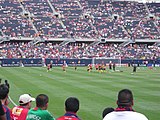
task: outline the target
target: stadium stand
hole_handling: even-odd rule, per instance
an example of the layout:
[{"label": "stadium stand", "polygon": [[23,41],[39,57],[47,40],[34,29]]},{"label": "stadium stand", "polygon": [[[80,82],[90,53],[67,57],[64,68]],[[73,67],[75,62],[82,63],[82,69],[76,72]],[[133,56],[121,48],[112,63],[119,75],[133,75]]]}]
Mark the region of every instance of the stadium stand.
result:
[{"label": "stadium stand", "polygon": [[0,47],[1,49],[0,58],[46,58],[85,58],[104,57],[120,57],[123,59],[130,59],[128,58],[137,59],[157,59],[160,55],[160,48],[156,46],[147,46],[147,44],[137,44],[124,46],[120,46],[117,44],[112,43],[108,44],[101,44],[93,46],[89,46],[89,44],[88,43],[76,44],[75,43],[64,45],[66,46],[61,47],[57,44],[49,43],[40,43],[33,46],[26,42],[27,43],[15,43],[17,42],[10,43],[10,42],[6,44],[1,44]]},{"label": "stadium stand", "polygon": [[24,0],[23,3],[24,8],[30,12],[31,13],[35,15],[36,16],[46,16],[50,13],[52,13],[52,10],[49,6],[48,2],[44,0]]},{"label": "stadium stand", "polygon": [[61,13],[64,17],[79,17],[81,14],[82,12],[82,8],[81,10],[79,3],[78,5],[78,1],[66,0],[60,1],[62,0],[56,0],[58,1],[51,0],[51,3],[54,7],[56,11],[57,12]]},{"label": "stadium stand", "polygon": [[[92,34],[96,34],[97,38],[101,37],[108,38],[131,38],[130,33],[135,32],[134,37],[140,39],[148,38],[155,39],[159,38],[159,24],[159,20],[157,19],[152,20],[148,19],[150,13],[155,15],[159,17],[159,3],[148,3],[146,4],[133,1],[108,1],[102,2],[94,0],[84,1],[85,0],[75,1],[68,0],[62,1],[59,0],[55,1],[51,0],[51,5],[46,1],[42,0],[38,0],[34,1],[25,0],[22,2],[18,2],[14,0],[0,0],[1,10],[1,15],[0,13],[1,20],[0,22],[2,23],[0,27],[4,34],[8,36],[15,37],[15,36],[34,37],[36,32],[33,27],[33,24],[38,31],[38,35],[41,35],[42,37],[65,38],[69,36],[73,31],[73,36],[77,38],[91,38],[96,37]],[[145,28],[144,30],[138,31],[139,27],[141,27],[141,29]],[[30,15],[27,17],[23,15],[29,14]],[[64,19],[61,19],[55,17],[60,17]],[[57,15],[54,15],[56,11]],[[31,21],[28,19],[31,18]],[[83,33],[89,33],[87,34]]]},{"label": "stadium stand", "polygon": [[[144,42],[152,42],[152,44],[159,41],[160,37],[160,22],[159,18],[160,16],[159,7],[160,3],[142,3],[134,1],[115,1],[85,0],[74,1],[70,0],[23,0],[19,1],[13,0],[0,0],[0,45],[1,49],[0,58],[40,58],[44,57],[51,58],[80,58],[107,57],[120,56],[123,58],[157,58],[159,55],[159,47],[155,46],[150,47],[149,45],[143,44],[138,44],[128,45],[130,41],[134,43],[139,41]],[[107,41],[112,42],[123,42],[129,40],[128,43],[126,42],[126,47],[121,46],[116,43],[108,44],[96,44],[92,46],[88,44],[97,40],[100,41],[104,38],[104,43]],[[33,40],[38,37],[39,41],[32,46],[29,41]],[[74,43],[68,44],[70,38],[77,42],[85,42],[85,43]],[[67,41],[63,47],[58,43],[63,41]],[[42,42],[41,38],[47,43],[37,43]],[[11,42],[4,42],[6,41],[13,41]],[[154,53],[156,48],[158,50]],[[88,40],[90,43],[86,43]]]},{"label": "stadium stand", "polygon": [[160,16],[160,11],[159,13],[160,10],[160,6],[159,8],[160,5],[156,3],[147,3],[147,4],[149,11],[157,16]]}]

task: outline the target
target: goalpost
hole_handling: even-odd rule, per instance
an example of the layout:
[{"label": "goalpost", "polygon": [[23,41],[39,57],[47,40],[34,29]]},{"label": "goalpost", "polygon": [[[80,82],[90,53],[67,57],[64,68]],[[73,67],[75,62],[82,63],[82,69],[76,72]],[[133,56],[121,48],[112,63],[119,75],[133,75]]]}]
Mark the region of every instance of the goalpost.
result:
[{"label": "goalpost", "polygon": [[96,64],[109,64],[111,61],[111,63],[115,63],[117,67],[121,67],[121,57],[113,57],[115,58],[109,57],[111,58],[92,58],[92,65],[94,66]]}]

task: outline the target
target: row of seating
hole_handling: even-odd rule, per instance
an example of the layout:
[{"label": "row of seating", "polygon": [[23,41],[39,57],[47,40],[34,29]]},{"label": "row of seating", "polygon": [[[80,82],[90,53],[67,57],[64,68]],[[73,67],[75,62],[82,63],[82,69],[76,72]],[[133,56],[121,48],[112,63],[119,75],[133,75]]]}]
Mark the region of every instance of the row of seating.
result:
[{"label": "row of seating", "polygon": [[[160,8],[159,10],[160,3],[149,3],[145,4],[131,1],[108,1],[102,2],[89,0],[91,1],[82,0],[78,1],[66,0],[49,0],[58,15],[53,16],[53,10],[48,2],[44,0],[23,0],[21,3],[16,0],[0,0],[0,29],[2,30],[3,34],[12,37],[20,37],[18,36],[27,37],[34,37],[36,36],[56,38],[67,38],[71,35],[76,38],[115,38],[123,39],[125,38],[130,39],[134,37],[136,39],[160,39],[160,20],[157,18],[160,17]],[[151,13],[154,17],[148,17]],[[34,25],[38,32],[37,33],[33,26]],[[28,10],[31,15],[28,16]],[[24,10],[27,12],[25,16]],[[31,17],[31,19],[28,18]]]},{"label": "row of seating", "polygon": [[5,44],[0,44],[0,58],[55,58],[59,59],[66,58],[81,58],[110,57],[120,57],[123,59],[158,59],[160,55],[160,47],[153,46],[149,46],[145,44],[139,44],[129,45],[125,47],[121,46],[120,45],[115,43],[113,44],[101,44],[93,46],[89,45],[91,44],[83,43],[71,43],[62,47],[55,43],[39,43],[35,45],[31,45],[30,43],[18,42],[9,42]]}]

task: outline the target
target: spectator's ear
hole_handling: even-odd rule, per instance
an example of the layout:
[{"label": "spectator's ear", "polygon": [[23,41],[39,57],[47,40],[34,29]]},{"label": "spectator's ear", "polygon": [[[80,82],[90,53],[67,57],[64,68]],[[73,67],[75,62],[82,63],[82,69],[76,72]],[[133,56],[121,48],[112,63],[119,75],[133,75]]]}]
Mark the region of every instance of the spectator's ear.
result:
[{"label": "spectator's ear", "polygon": [[46,103],[45,109],[49,108],[48,107],[48,103]]},{"label": "spectator's ear", "polygon": [[46,107],[48,107],[48,103],[47,102]]},{"label": "spectator's ear", "polygon": [[10,102],[8,99],[9,98],[6,98],[5,103],[6,106],[8,106]]},{"label": "spectator's ear", "polygon": [[117,106],[118,104],[118,99],[116,102]]},{"label": "spectator's ear", "polygon": [[132,99],[131,103],[132,107],[134,105],[134,101]]}]

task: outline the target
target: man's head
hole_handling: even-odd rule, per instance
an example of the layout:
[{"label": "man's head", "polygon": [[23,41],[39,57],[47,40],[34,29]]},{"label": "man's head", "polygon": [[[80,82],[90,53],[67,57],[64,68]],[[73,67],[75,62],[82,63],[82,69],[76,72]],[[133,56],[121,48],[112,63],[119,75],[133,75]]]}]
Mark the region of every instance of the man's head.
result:
[{"label": "man's head", "polygon": [[44,94],[39,94],[36,98],[36,105],[38,108],[47,109],[49,100],[48,96]]},{"label": "man's head", "polygon": [[24,94],[19,97],[19,102],[20,106],[26,106],[29,110],[31,107],[31,102],[36,100],[35,99],[35,98],[32,97],[28,94]]},{"label": "man's head", "polygon": [[79,109],[79,100],[77,98],[73,97],[70,97],[66,99],[65,104],[65,108],[67,112],[72,112],[76,113]]},{"label": "man's head", "polygon": [[108,107],[104,109],[102,113],[102,118],[103,118],[108,114],[114,111],[114,108],[110,107]]},{"label": "man's head", "polygon": [[0,87],[0,99],[3,100],[6,98],[8,98],[9,89],[5,84],[1,84]]},{"label": "man's head", "polygon": [[132,90],[126,89],[121,89],[123,90],[119,91],[118,95],[118,99],[117,102],[118,106],[129,107],[133,105],[133,95],[131,91]]}]

